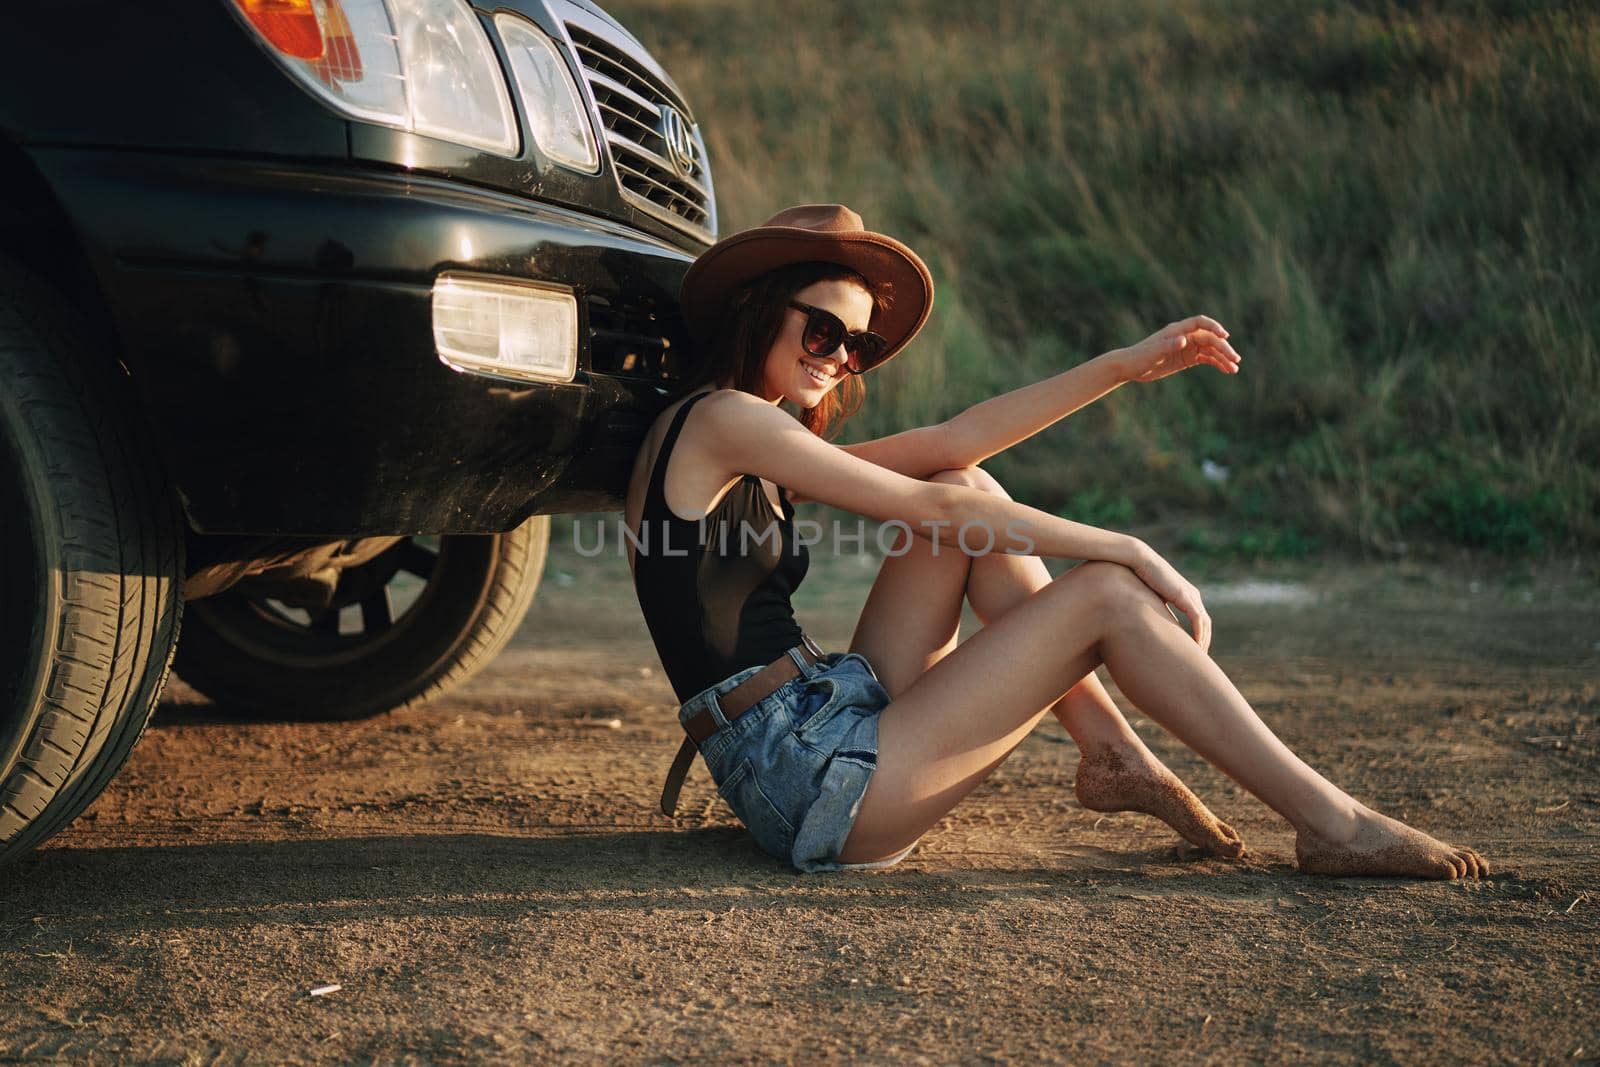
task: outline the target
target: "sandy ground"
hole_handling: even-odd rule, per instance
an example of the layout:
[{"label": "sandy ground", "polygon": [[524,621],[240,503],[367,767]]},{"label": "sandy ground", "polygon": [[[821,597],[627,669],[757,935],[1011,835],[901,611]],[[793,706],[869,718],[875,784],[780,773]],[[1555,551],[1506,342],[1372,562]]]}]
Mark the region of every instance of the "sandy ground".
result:
[{"label": "sandy ground", "polygon": [[[1365,801],[1488,855],[1496,872],[1485,884],[1313,879],[1291,869],[1291,837],[1270,812],[1139,716],[1133,720],[1155,749],[1249,841],[1245,863],[1202,859],[1146,817],[1087,813],[1071,797],[1076,751],[1050,720],[898,870],[864,875],[799,876],[753,847],[696,767],[675,824],[654,811],[661,778],[677,742],[673,706],[617,557],[578,558],[559,535],[544,589],[513,647],[467,687],[420,710],[349,725],[228,721],[176,682],[128,766],[92,810],[41,850],[0,873],[0,1061],[189,1063],[841,1060],[873,1062],[1218,1061],[1254,1060],[1600,1062],[1600,618],[1594,572],[1571,567],[1477,578],[1442,567],[1303,566],[1206,577],[1218,625],[1213,654],[1289,744]],[[797,608],[826,648],[846,647],[871,569],[819,555]]]}]

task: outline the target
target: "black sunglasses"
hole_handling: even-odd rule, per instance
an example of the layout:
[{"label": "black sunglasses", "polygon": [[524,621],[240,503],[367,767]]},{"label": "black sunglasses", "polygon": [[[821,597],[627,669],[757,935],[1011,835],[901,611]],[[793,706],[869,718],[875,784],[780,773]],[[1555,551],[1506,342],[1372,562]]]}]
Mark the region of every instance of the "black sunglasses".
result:
[{"label": "black sunglasses", "polygon": [[852,374],[863,374],[883,361],[889,348],[889,342],[882,336],[871,331],[849,332],[840,318],[827,310],[792,300],[790,306],[807,314],[807,319],[802,335],[802,346],[809,354],[822,358],[830,358],[842,344],[847,354],[845,369]]}]

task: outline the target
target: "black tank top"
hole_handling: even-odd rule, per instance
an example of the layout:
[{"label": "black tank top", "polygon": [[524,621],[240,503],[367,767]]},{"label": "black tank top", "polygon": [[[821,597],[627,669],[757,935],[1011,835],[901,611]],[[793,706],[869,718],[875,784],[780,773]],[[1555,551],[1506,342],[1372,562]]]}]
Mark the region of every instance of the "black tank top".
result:
[{"label": "black tank top", "polygon": [[663,493],[667,464],[688,412],[705,394],[682,403],[661,443],[644,499],[635,548],[634,587],[664,669],[680,702],[746,667],[768,664],[802,641],[803,631],[794,618],[790,598],[809,568],[809,552],[794,539],[793,507],[780,488],[784,514],[777,514],[758,477],[745,474],[702,520],[683,520],[669,510]]}]

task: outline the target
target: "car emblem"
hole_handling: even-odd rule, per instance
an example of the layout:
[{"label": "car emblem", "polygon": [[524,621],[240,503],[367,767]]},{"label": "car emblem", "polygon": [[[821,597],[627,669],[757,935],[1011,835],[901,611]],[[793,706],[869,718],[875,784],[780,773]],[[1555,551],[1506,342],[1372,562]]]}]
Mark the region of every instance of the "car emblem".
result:
[{"label": "car emblem", "polygon": [[681,113],[669,105],[662,105],[660,109],[661,117],[661,132],[665,142],[669,161],[680,176],[689,177],[694,173],[696,160],[695,144],[688,124]]}]

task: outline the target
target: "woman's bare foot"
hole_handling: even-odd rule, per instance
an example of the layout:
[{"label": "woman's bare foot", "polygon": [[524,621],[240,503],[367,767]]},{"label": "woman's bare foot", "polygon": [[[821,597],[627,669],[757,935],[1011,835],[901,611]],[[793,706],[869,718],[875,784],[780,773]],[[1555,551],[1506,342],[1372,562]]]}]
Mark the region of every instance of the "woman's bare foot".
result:
[{"label": "woman's bare foot", "polygon": [[1307,873],[1346,876],[1390,876],[1443,879],[1482,878],[1489,873],[1489,863],[1471,849],[1449,845],[1404,824],[1363,807],[1356,811],[1350,831],[1328,836],[1311,830],[1301,830],[1297,835],[1296,854],[1300,870]]},{"label": "woman's bare foot", "polygon": [[1236,830],[1219,820],[1173,773],[1142,745],[1096,744],[1083,747],[1076,775],[1074,791],[1083,807],[1099,812],[1137,811],[1162,820],[1193,845],[1218,856],[1238,859],[1246,849]]}]

